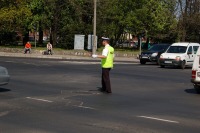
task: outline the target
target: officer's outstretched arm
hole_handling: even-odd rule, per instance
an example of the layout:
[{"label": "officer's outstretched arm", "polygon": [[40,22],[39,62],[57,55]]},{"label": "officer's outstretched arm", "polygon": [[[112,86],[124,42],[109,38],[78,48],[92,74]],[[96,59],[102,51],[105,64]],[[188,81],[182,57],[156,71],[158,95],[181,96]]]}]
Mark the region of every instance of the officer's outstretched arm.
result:
[{"label": "officer's outstretched arm", "polygon": [[107,58],[107,56],[101,55],[92,55],[93,58]]}]

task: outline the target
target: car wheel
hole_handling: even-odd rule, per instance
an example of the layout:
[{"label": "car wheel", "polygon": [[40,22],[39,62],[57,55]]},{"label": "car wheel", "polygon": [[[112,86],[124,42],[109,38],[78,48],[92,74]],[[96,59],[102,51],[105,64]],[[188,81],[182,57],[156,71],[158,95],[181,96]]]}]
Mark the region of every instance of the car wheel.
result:
[{"label": "car wheel", "polygon": [[185,69],[185,61],[182,61],[180,68],[181,66],[181,69]]},{"label": "car wheel", "polygon": [[142,60],[140,60],[140,64],[146,64],[146,61]]},{"label": "car wheel", "polygon": [[194,83],[194,87],[197,93],[200,94],[200,86],[199,86],[195,84]]}]

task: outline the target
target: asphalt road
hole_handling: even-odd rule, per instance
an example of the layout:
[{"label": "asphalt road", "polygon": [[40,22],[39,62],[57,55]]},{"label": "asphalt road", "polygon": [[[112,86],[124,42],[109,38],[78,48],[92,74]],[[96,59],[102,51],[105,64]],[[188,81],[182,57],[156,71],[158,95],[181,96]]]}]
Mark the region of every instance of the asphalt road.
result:
[{"label": "asphalt road", "polygon": [[190,81],[191,73],[191,68],[184,69],[162,68],[153,64],[142,65],[128,62],[116,62],[115,67],[111,72],[112,94],[106,94],[96,91],[100,85],[101,70],[99,62],[91,61],[72,61],[52,59],[8,58],[1,56],[0,61],[1,66],[7,67],[11,78],[9,84],[0,88],[0,133],[190,133],[199,133],[200,129],[200,95],[196,94]]}]

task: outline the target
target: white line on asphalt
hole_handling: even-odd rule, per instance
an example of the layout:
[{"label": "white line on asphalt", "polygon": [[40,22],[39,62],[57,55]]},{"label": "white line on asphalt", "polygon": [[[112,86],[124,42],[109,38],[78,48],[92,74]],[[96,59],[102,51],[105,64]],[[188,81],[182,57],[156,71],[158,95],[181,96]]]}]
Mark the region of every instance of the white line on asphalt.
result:
[{"label": "white line on asphalt", "polygon": [[73,105],[73,106],[81,108],[89,109],[93,110],[97,110],[94,108],[85,106],[79,105]]},{"label": "white line on asphalt", "polygon": [[13,63],[17,63],[14,61],[6,61],[4,62]]},{"label": "white line on asphalt", "polygon": [[174,121],[170,120],[157,118],[153,117],[143,116],[137,116],[137,117],[149,119],[160,121],[174,123],[180,123],[178,121]]},{"label": "white line on asphalt", "polygon": [[37,100],[37,101],[50,102],[48,103],[52,102],[53,102],[53,101],[42,99],[35,98],[29,97],[25,97],[28,99]]},{"label": "white line on asphalt", "polygon": [[30,63],[26,62],[21,62],[24,64],[37,66],[41,66],[38,64]]},{"label": "white line on asphalt", "polygon": [[7,115],[9,112],[10,114],[10,111],[6,111],[4,112],[0,112],[0,117]]}]

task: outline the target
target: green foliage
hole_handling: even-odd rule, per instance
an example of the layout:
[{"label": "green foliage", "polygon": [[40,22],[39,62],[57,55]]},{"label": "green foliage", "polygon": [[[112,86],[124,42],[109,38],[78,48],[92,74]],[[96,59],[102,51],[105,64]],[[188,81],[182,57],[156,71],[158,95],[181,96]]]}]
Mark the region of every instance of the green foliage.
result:
[{"label": "green foliage", "polygon": [[29,8],[28,8],[26,3],[25,0],[19,0],[15,1],[9,0],[11,1],[5,0],[7,1],[1,0],[0,13],[0,44],[5,44],[9,43],[11,44],[15,44],[15,41],[17,41],[16,35],[17,36],[16,32],[24,32],[24,26],[25,26],[32,15],[32,14]]},{"label": "green foliage", "polygon": [[177,4],[179,8],[178,7],[177,16],[178,24],[177,28],[179,39],[179,41],[198,42],[200,42],[200,36],[199,38],[200,32],[200,22],[199,24],[200,18],[200,1],[198,0],[177,0]]},{"label": "green foliage", "polygon": [[1,1],[1,4],[6,5],[0,8],[0,30],[2,31],[6,31],[10,32],[11,31],[15,31],[20,29],[23,28],[24,24],[26,24],[27,20],[31,17],[32,14],[30,10],[27,6],[24,0],[19,0],[15,2],[8,2],[7,4],[7,1]]},{"label": "green foliage", "polygon": [[171,0],[139,0],[141,1],[135,0],[128,0],[124,1],[116,0],[112,0],[101,3],[102,9],[101,7],[102,14],[100,14],[99,27],[98,31],[100,31],[100,34],[103,34],[112,38],[115,40],[114,42],[118,41],[122,36],[125,33],[130,33],[136,36],[141,33],[145,32],[147,37],[157,38],[161,33],[163,34],[167,34],[170,30],[174,28],[176,22],[172,10],[172,4],[174,8],[175,3]]},{"label": "green foliage", "polygon": [[39,22],[44,20],[46,15],[44,15],[44,1],[42,0],[32,0],[28,5],[28,6],[31,11],[33,15],[29,22],[28,28],[32,30],[35,29],[37,29],[38,31]]},{"label": "green foliage", "polygon": [[[87,35],[93,33],[93,6],[94,4],[92,0],[0,0],[0,35],[3,36],[8,33],[10,34],[16,31],[27,34],[30,31],[34,31],[35,27],[40,34],[39,40],[42,41],[42,34],[44,30],[48,30],[50,34],[50,41],[53,43],[54,47],[62,47],[68,49],[73,49],[74,34],[80,34]],[[175,17],[176,1],[172,0],[102,0],[97,0],[97,37],[106,36],[112,38],[113,45],[115,45],[117,41],[123,39],[124,33],[130,33],[136,36],[144,32],[146,37],[150,37],[154,39],[161,40],[168,39],[175,40],[178,34],[177,29],[177,20]],[[1,40],[5,38],[2,36]]]}]

